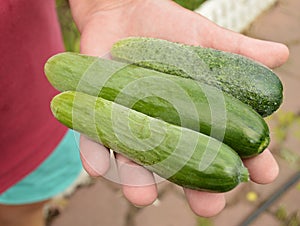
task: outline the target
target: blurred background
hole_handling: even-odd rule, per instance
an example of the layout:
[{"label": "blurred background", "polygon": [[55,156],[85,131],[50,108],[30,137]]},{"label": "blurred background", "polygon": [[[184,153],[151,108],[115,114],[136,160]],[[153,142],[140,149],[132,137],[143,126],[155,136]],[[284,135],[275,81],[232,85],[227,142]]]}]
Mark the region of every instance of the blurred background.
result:
[{"label": "blurred background", "polygon": [[[84,175],[79,184],[73,187],[71,191],[56,198],[50,203],[47,209],[48,226],[96,226],[100,225],[113,226],[226,226],[250,225],[255,226],[300,226],[300,103],[298,99],[300,84],[300,0],[280,0],[248,1],[238,0],[234,1],[224,0],[175,0],[176,2],[189,9],[202,14],[222,26],[255,38],[276,41],[286,44],[290,50],[290,58],[286,64],[274,70],[281,80],[284,87],[284,101],[280,109],[273,115],[266,119],[270,127],[272,140],[270,148],[280,165],[280,173],[278,178],[274,183],[267,185],[260,185],[249,182],[240,186],[226,195],[227,205],[224,211],[216,217],[210,218],[202,218],[193,214],[186,202],[181,188],[167,182],[159,184],[159,198],[152,206],[141,208],[131,205],[123,196],[118,185],[104,179],[92,179]],[[57,0],[57,10],[62,30],[66,51],[79,52],[80,35],[72,19],[67,0]]]}]

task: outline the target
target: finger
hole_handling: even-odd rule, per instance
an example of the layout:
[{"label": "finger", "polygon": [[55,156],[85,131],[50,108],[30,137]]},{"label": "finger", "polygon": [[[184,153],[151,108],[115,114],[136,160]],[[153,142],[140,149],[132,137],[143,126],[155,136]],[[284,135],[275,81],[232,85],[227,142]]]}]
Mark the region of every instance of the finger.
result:
[{"label": "finger", "polygon": [[200,216],[207,217],[211,217],[218,214],[220,212],[224,209],[225,205],[225,197],[223,193],[212,193],[188,189],[184,189],[186,197],[188,201],[190,206],[194,213]]},{"label": "finger", "polygon": [[157,196],[157,188],[154,179],[153,174],[142,166],[138,165],[119,154],[117,154],[116,158],[117,160],[119,172],[120,179],[123,187],[123,194],[129,201],[135,205],[140,206],[144,206],[152,204],[156,200]]},{"label": "finger", "polygon": [[248,37],[244,35],[227,30],[223,28],[218,27],[215,29],[211,29],[214,31],[209,33],[209,40],[208,47],[210,47],[221,50],[235,53],[243,55],[259,62],[271,68],[277,67],[281,65],[287,61],[289,55],[289,51],[287,47],[283,44],[274,42],[261,40]]},{"label": "finger", "polygon": [[277,163],[271,152],[267,149],[259,155],[248,159],[244,159],[243,161],[245,166],[248,168],[250,175],[251,180],[257,183],[262,184],[266,184],[270,183],[274,181],[278,175],[279,171],[279,168]]},{"label": "finger", "polygon": [[83,167],[87,172],[89,174],[94,177],[104,175],[107,171],[109,167],[109,152],[106,147],[102,145],[92,141],[83,135],[81,135],[80,138],[80,155]]}]

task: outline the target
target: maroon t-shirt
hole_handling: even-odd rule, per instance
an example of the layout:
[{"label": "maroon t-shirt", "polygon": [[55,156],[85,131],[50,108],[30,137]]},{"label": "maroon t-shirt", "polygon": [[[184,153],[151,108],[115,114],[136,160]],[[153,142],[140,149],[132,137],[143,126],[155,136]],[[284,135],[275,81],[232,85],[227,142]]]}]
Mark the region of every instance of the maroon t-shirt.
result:
[{"label": "maroon t-shirt", "polygon": [[49,57],[59,52],[63,51],[63,47],[59,25],[57,19],[54,0],[5,0],[0,2],[0,76],[1,80],[0,87],[0,126],[1,130],[0,135],[0,194],[4,191],[17,182],[37,167],[54,149],[66,132],[66,128],[60,124],[54,118],[51,113],[49,105],[52,98],[57,92],[51,86],[44,75],[43,68],[46,61]]}]

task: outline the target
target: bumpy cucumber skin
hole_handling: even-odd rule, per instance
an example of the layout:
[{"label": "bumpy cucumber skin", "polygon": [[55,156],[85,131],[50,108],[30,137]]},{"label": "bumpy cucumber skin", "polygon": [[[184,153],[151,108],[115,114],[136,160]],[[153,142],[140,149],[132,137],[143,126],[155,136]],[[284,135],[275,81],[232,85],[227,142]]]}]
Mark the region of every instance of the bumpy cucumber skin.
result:
[{"label": "bumpy cucumber skin", "polygon": [[[198,82],[193,80],[170,75],[139,67],[109,60],[88,56],[71,53],[63,53],[55,56],[48,60],[45,66],[45,72],[48,79],[54,87],[61,91],[74,90],[89,94],[95,96],[99,96],[148,115],[152,117],[158,118],[175,125],[179,125],[211,136],[223,142],[235,150],[242,158],[254,156],[262,152],[269,145],[269,130],[267,125],[263,119],[252,109],[238,100],[227,95],[217,89]],[[173,97],[180,105],[177,110],[174,107],[167,99],[160,98],[161,93],[154,93],[157,90],[164,90],[164,97],[169,96]],[[152,96],[145,98],[141,98],[150,91]],[[187,100],[183,98],[184,94],[188,96]],[[178,109],[184,112],[179,114]]]},{"label": "bumpy cucumber skin", "polygon": [[[102,98],[92,96],[79,92],[67,91],[56,96],[51,103],[51,108],[54,115],[59,121],[68,127],[85,134],[92,139],[124,155],[135,162],[144,166],[148,169],[169,180],[179,185],[187,188],[217,192],[223,192],[228,191],[236,187],[239,183],[248,181],[248,172],[237,154],[229,147],[213,138],[207,136],[192,130],[170,124],[160,120],[156,119]],[[212,153],[216,153],[210,160],[210,164],[200,170],[200,162]],[[140,141],[136,141],[137,137]],[[196,145],[192,148],[192,144]],[[205,157],[208,152],[210,154]]]},{"label": "bumpy cucumber skin", "polygon": [[111,54],[114,59],[132,63],[144,67],[175,75],[186,77],[205,82],[205,83],[216,87],[230,94],[255,109],[258,113],[264,117],[270,115],[280,107],[283,97],[283,90],[282,83],[274,72],[266,67],[254,61],[240,55],[216,50],[214,49],[190,46],[159,39],[136,37],[131,37],[119,41],[112,46]]}]

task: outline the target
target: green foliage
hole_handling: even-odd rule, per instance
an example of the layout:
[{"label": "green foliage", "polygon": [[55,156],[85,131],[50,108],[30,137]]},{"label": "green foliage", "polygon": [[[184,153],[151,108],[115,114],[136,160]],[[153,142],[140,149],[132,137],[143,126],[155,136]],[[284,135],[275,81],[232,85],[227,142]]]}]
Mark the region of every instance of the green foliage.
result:
[{"label": "green foliage", "polygon": [[175,2],[188,9],[193,10],[197,9],[204,1],[205,3],[205,0],[174,0]]},{"label": "green foliage", "polygon": [[292,112],[286,112],[280,111],[270,118],[275,122],[275,126],[272,130],[274,131],[275,139],[278,145],[276,146],[277,148],[277,152],[281,158],[282,158],[288,162],[291,166],[295,166],[299,168],[300,164],[300,155],[296,152],[287,147],[287,138],[289,137],[293,137],[299,140],[300,138],[300,114],[299,114]]},{"label": "green foliage", "polygon": [[276,121],[276,126],[274,129],[275,134],[275,138],[278,143],[281,143],[285,141],[287,134],[290,128],[295,122],[295,121],[299,119],[299,115],[298,117],[294,112],[284,112],[280,111],[274,117],[275,123]]},{"label": "green foliage", "polygon": [[300,158],[299,154],[298,154],[291,150],[285,147],[283,147],[280,151],[280,155],[283,159],[287,161],[290,166],[294,166],[299,167],[300,159]]},{"label": "green foliage", "polygon": [[281,114],[278,114],[278,121],[280,125],[284,126],[288,126],[292,124],[295,120],[297,116],[294,112],[281,112]]},{"label": "green foliage", "polygon": [[69,5],[68,0],[56,0],[56,7],[59,20],[61,28],[63,39],[66,51],[77,52],[79,52],[80,46],[80,35],[74,22],[71,13]]},{"label": "green foliage", "polygon": [[299,192],[300,190],[300,182],[296,185],[296,188]]},{"label": "green foliage", "polygon": [[290,214],[288,214],[288,211],[287,211],[285,206],[282,205],[278,207],[278,208],[275,212],[275,217],[280,221],[282,226],[298,226],[300,225],[300,221],[299,212],[297,212],[297,211]]},{"label": "green foliage", "polygon": [[281,221],[286,221],[288,217],[288,214],[285,206],[281,205],[282,206],[279,206],[275,213],[276,218]]},{"label": "green foliage", "polygon": [[196,226],[214,226],[213,221],[210,219],[202,217],[198,217],[197,219],[197,223]]},{"label": "green foliage", "polygon": [[299,214],[300,213],[296,212],[292,214],[289,219],[286,225],[289,226],[299,226],[300,224],[300,219]]}]

